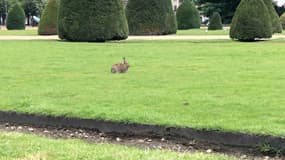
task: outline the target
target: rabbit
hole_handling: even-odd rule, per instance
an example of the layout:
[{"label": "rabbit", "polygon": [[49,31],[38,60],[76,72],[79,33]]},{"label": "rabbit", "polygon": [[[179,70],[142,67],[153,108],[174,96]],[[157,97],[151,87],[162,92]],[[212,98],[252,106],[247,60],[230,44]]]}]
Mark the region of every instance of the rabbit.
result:
[{"label": "rabbit", "polygon": [[111,72],[112,73],[126,73],[128,70],[130,66],[126,60],[125,56],[124,58],[123,56],[123,63],[120,63],[112,65]]}]

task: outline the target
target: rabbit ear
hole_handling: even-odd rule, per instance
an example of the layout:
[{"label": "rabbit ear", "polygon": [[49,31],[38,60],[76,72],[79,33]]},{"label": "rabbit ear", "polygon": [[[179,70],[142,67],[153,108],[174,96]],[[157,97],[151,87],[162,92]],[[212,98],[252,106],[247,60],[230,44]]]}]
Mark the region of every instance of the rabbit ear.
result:
[{"label": "rabbit ear", "polygon": [[123,62],[126,63],[126,59],[127,58],[123,57]]}]

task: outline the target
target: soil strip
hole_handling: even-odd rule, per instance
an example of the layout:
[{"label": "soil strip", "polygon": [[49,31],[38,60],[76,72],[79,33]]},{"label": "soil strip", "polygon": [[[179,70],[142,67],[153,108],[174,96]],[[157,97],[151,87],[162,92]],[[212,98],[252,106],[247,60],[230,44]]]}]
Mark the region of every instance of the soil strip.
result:
[{"label": "soil strip", "polygon": [[[232,155],[238,155],[243,156],[245,155],[263,157],[261,150],[263,145],[270,146],[270,148],[263,148],[266,149],[277,149],[279,155],[284,156],[285,144],[285,139],[280,137],[257,135],[252,135],[240,133],[225,132],[213,130],[200,130],[189,128],[183,128],[169,127],[153,125],[135,124],[90,119],[71,118],[47,116],[42,115],[21,113],[0,111],[0,122],[2,122],[2,127],[5,123],[4,129],[17,130],[19,127],[13,127],[9,129],[10,124],[28,126],[33,129],[27,131],[34,132],[33,128],[38,128],[43,131],[40,133],[49,133],[51,128],[53,137],[57,138],[58,134],[62,134],[63,136],[58,137],[64,137],[71,138],[76,135],[81,135],[81,137],[88,139],[94,134],[105,137],[113,137],[113,140],[120,142],[124,139],[129,139],[129,142],[136,144],[148,142],[160,142],[166,141],[173,145],[164,147],[160,143],[154,147],[155,149],[164,148],[173,150],[177,150],[173,146],[178,145],[180,149],[185,148],[180,151],[194,150],[193,149],[205,150],[209,152],[215,152],[228,153]],[[66,131],[65,134],[62,133],[61,130]],[[89,133],[89,135],[84,134],[83,133]],[[281,159],[285,159],[285,157],[281,157]],[[82,134],[77,134],[83,131]]]}]

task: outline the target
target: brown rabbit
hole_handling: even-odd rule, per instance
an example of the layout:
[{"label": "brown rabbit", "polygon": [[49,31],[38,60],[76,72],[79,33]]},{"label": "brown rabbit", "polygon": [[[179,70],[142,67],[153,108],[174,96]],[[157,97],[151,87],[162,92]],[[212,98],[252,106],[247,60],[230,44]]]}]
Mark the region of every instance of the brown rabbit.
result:
[{"label": "brown rabbit", "polygon": [[125,56],[124,58],[123,56],[123,63],[120,63],[112,65],[111,72],[114,73],[125,73],[129,70],[128,69],[130,66],[126,60]]}]

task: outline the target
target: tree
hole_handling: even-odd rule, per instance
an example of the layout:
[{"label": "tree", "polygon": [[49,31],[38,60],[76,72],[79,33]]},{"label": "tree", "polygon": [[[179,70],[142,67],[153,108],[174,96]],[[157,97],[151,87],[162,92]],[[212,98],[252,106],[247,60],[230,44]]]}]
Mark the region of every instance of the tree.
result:
[{"label": "tree", "polygon": [[72,41],[97,41],[116,40],[120,40],[128,38],[128,27],[126,19],[122,1],[120,0],[60,0],[59,10],[58,17],[58,33],[60,38],[65,40]]},{"label": "tree", "polygon": [[230,24],[236,10],[236,9],[240,2],[240,0],[197,0],[197,4],[202,12],[202,14],[208,17],[212,16],[214,12],[219,12],[221,15],[222,21],[226,24]]},{"label": "tree", "polygon": [[219,30],[223,29],[223,25],[222,23],[220,14],[218,12],[214,12],[214,13],[211,18],[210,21],[208,28],[208,30]]},{"label": "tree", "polygon": [[7,24],[7,29],[10,30],[20,30],[25,29],[25,14],[23,9],[19,3],[17,3],[13,6],[12,6],[8,13]]},{"label": "tree", "polygon": [[284,5],[280,6],[278,5],[278,1],[274,0],[273,0],[273,4],[276,11],[278,15],[279,16],[280,16],[285,12],[285,8]]},{"label": "tree", "polygon": [[283,28],[285,29],[285,13],[283,13],[280,18],[280,22]]},{"label": "tree", "polygon": [[171,0],[129,0],[126,8],[126,12],[130,31],[130,34],[135,35],[163,35],[172,34],[176,33],[177,29],[177,27],[175,15],[172,7]]},{"label": "tree", "polygon": [[58,4],[57,0],[49,0],[46,7],[45,8],[41,17],[41,19],[38,30],[38,34],[41,35],[56,35],[57,33],[57,27],[58,9]]},{"label": "tree", "polygon": [[279,20],[279,17],[276,11],[273,6],[272,1],[273,0],[264,0],[264,2],[268,9],[271,19],[272,29],[272,33],[281,33],[282,31],[282,27]]},{"label": "tree", "polygon": [[190,0],[184,0],[184,1],[180,6],[177,11],[177,19],[178,29],[185,29],[200,28],[201,21],[200,19],[200,15],[198,10],[195,6],[193,2]]},{"label": "tree", "polygon": [[0,0],[0,25],[5,25],[6,23],[7,12],[8,6],[8,1],[6,0]]},{"label": "tree", "polygon": [[27,21],[27,24],[30,25],[30,20],[32,16],[40,16],[43,9],[45,5],[46,1],[47,0],[20,0],[22,6],[25,12],[26,17]]},{"label": "tree", "polygon": [[30,22],[31,16],[40,16],[43,9],[45,5],[47,0],[0,0],[0,20],[4,26],[5,23],[7,14],[7,10],[11,8],[10,7],[15,5],[16,3],[20,3],[25,12],[27,23],[29,26]]},{"label": "tree", "polygon": [[232,39],[236,39],[242,41],[251,41],[262,38],[271,38],[272,36],[272,26],[270,18],[269,12],[264,2],[260,0],[241,0],[241,2],[238,7],[232,21],[230,32],[230,36]]}]

